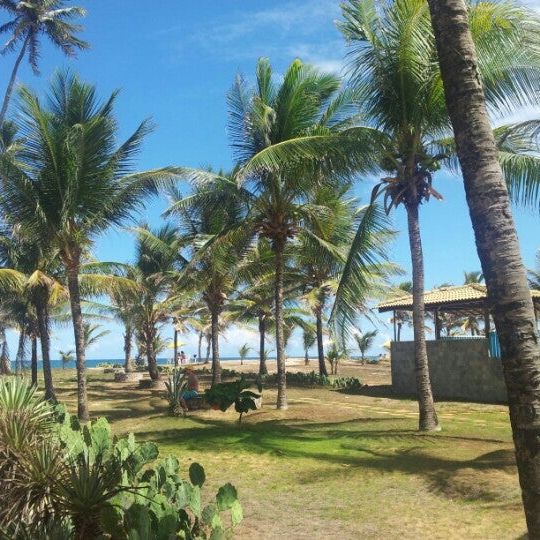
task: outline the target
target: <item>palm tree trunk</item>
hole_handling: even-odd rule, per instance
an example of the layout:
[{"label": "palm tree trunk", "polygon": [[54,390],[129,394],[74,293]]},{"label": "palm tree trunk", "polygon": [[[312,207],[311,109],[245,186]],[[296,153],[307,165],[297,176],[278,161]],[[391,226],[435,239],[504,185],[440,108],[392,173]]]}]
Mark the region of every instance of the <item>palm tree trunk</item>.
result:
[{"label": "palm tree trunk", "polygon": [[212,387],[216,384],[221,383],[221,368],[219,354],[219,311],[215,309],[211,309],[211,334],[212,356]]},{"label": "palm tree trunk", "polygon": [[328,376],[328,373],[325,362],[323,335],[322,311],[319,307],[315,309],[316,324],[316,328],[317,348],[318,352],[319,374],[321,376]]},{"label": "palm tree trunk", "polygon": [[131,358],[133,331],[131,325],[125,323],[124,342],[124,352],[125,356],[124,361],[124,367],[125,373],[131,373],[133,370],[133,366]]},{"label": "palm tree trunk", "polygon": [[259,375],[267,375],[268,371],[266,363],[265,343],[266,325],[266,320],[264,315],[259,316],[259,358],[260,362],[259,367]]},{"label": "palm tree trunk", "polygon": [[0,111],[0,127],[3,123],[7,112],[8,105],[12,95],[14,86],[16,79],[17,73],[21,62],[25,54],[29,41],[30,36],[31,35],[27,34],[18,56],[14,65],[4,98],[1,110]]},{"label": "palm tree trunk", "polygon": [[440,430],[432,393],[429,371],[425,334],[424,278],[424,264],[419,222],[418,204],[413,203],[406,205],[412,266],[413,296],[413,326],[415,349],[415,363],[416,385],[419,408],[419,430],[424,431]]},{"label": "palm tree trunk", "polygon": [[159,370],[157,368],[157,362],[156,355],[154,349],[154,339],[156,335],[156,330],[154,324],[150,322],[146,324],[145,335],[145,344],[149,374],[151,379],[155,381],[159,380],[160,378]]},{"label": "palm tree trunk", "polygon": [[202,343],[203,337],[204,337],[202,332],[199,332],[198,341],[198,353],[197,358],[199,363],[200,362],[202,358],[201,359]]},{"label": "palm tree trunk", "polygon": [[47,303],[38,302],[35,305],[41,344],[43,374],[44,378],[45,398],[50,401],[56,402],[56,398],[54,389],[50,359],[50,331],[48,307]]},{"label": "palm tree trunk", "polygon": [[15,369],[17,374],[21,374],[23,370],[24,359],[25,353],[26,337],[26,333],[23,327],[19,333],[18,345],[15,362]]},{"label": "palm tree trunk", "polygon": [[506,384],[515,451],[529,538],[540,539],[540,351],[533,307],[525,268],[522,261],[508,194],[498,159],[498,153],[486,108],[482,85],[478,73],[475,49],[468,26],[468,14],[463,0],[428,0],[437,44],[448,110],[452,121],[471,219],[495,325],[501,345],[503,370]]},{"label": "palm tree trunk", "polygon": [[69,294],[74,334],[76,358],[77,382],[77,407],[79,420],[85,422],[89,420],[89,414],[87,392],[84,333],[79,284],[80,257],[77,253],[66,265]]},{"label": "palm tree trunk", "polygon": [[8,349],[5,328],[1,328],[0,335],[0,339],[2,344],[0,354],[0,375],[11,375],[11,368]]},{"label": "palm tree trunk", "polygon": [[275,315],[276,337],[276,352],[277,374],[278,389],[277,400],[277,409],[284,410],[288,408],[286,392],[286,373],[284,343],[283,295],[284,254],[285,243],[285,239],[277,238],[275,244],[275,297]]},{"label": "palm tree trunk", "polygon": [[38,382],[37,356],[37,339],[35,335],[32,335],[31,340],[31,379],[32,385],[37,388]]},{"label": "palm tree trunk", "polygon": [[174,331],[174,335],[173,339],[174,343],[174,362],[175,368],[178,368],[178,332],[175,326]]},{"label": "palm tree trunk", "polygon": [[4,340],[2,344],[0,355],[0,375],[10,375],[12,371],[11,370],[11,364],[8,349],[7,342],[4,335]]},{"label": "palm tree trunk", "polygon": [[207,344],[206,353],[205,364],[208,364],[209,362],[210,353],[211,345],[211,334],[207,334],[206,336]]}]

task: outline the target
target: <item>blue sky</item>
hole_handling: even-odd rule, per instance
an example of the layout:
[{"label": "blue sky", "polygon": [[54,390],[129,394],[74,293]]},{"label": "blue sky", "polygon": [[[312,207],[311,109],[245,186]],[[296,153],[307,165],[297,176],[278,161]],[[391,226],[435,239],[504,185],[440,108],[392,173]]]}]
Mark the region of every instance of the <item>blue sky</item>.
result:
[{"label": "blue sky", "polygon": [[[157,127],[146,143],[138,161],[138,169],[169,165],[228,167],[232,162],[226,131],[227,116],[225,97],[237,71],[250,78],[259,56],[269,56],[276,72],[281,72],[296,57],[330,71],[344,72],[346,49],[334,22],[339,16],[339,2],[334,0],[261,1],[221,0],[161,0],[157,3],[138,0],[81,0],[77,3],[88,10],[82,37],[91,43],[91,49],[80,54],[77,60],[68,60],[45,42],[42,51],[41,76],[36,78],[26,64],[19,72],[19,81],[41,92],[54,70],[68,66],[86,80],[97,85],[99,94],[105,97],[114,89],[122,89],[116,105],[121,137],[129,135],[143,118],[152,117]],[[426,288],[445,282],[461,283],[464,270],[479,269],[470,222],[460,179],[442,172],[436,178],[437,188],[445,197],[443,202],[434,201],[422,208],[421,217],[426,265]],[[96,242],[95,255],[102,260],[130,261],[133,255],[133,240],[126,231],[111,231]],[[540,221],[538,215],[515,208],[514,212],[525,261],[528,267],[534,267]],[[410,264],[404,212],[400,209],[393,214],[394,226],[400,233],[392,248],[392,258],[408,271]],[[106,324],[113,331],[86,355],[90,358],[118,358],[122,356],[121,330],[115,324]],[[256,346],[255,335],[244,329],[234,329],[226,333],[221,349],[224,356],[235,355],[240,345],[249,340]],[[71,348],[73,341],[71,328],[54,329],[52,346],[54,359],[58,349]],[[160,214],[166,206],[164,201],[152,200],[142,218],[156,225],[161,221]],[[0,87],[3,91],[15,57],[0,57]],[[372,187],[370,179],[357,183],[356,194],[365,202]],[[188,354],[196,353],[196,337],[184,336]],[[289,354],[301,353],[299,339],[293,338],[289,347]],[[381,324],[378,346],[390,336],[390,329]],[[523,119],[539,115],[536,111],[521,111],[517,117]],[[536,9],[540,9],[540,0],[526,2]],[[14,336],[10,336],[11,351],[15,350]]]}]

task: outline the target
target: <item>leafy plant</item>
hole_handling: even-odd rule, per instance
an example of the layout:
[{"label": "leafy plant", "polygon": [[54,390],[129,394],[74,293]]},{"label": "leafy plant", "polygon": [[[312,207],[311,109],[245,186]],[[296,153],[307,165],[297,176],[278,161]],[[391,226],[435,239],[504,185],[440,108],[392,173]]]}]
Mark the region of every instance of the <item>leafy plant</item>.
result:
[{"label": "leafy plant", "polygon": [[104,538],[141,539],[181,538],[190,539],[222,538],[242,520],[242,510],[235,488],[229,484],[222,486],[211,503],[203,507],[201,493],[206,477],[203,467],[196,463],[190,464],[188,480],[180,477],[178,459],[171,456],[157,463],[158,449],[154,442],[136,443],[133,434],[121,439],[112,436],[110,425],[104,417],[84,426],[59,406],[55,409],[36,395],[35,390],[18,379],[0,381],[0,488],[8,495],[0,511],[0,530],[10,538],[60,538],[91,539]]},{"label": "leafy plant", "polygon": [[183,372],[175,368],[169,375],[169,379],[165,382],[166,392],[166,398],[169,403],[169,412],[174,416],[178,416],[184,413],[184,410],[181,405],[181,401],[182,393],[187,385],[187,380]]},{"label": "leafy plant", "polygon": [[[257,394],[249,390],[247,390],[252,384],[243,377],[239,381],[220,383],[205,391],[205,396],[206,400],[211,407],[225,412],[230,406],[234,404],[236,412],[239,412],[239,423],[242,423],[242,416],[250,410],[257,410],[257,405],[256,401],[261,398],[261,394]],[[259,379],[257,385],[258,391],[262,393],[262,385]]]}]

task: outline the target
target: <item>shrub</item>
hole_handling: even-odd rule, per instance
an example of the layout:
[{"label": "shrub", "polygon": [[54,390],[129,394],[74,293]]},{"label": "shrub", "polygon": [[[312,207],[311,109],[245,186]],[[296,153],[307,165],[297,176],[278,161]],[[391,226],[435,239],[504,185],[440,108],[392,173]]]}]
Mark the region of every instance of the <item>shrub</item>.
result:
[{"label": "shrub", "polygon": [[[287,372],[286,375],[287,385],[294,386],[307,387],[326,386],[330,386],[331,382],[328,377],[319,375],[313,371],[308,373],[300,372]],[[277,384],[277,374],[274,374],[265,376],[264,381],[268,384]]]},{"label": "shrub", "polygon": [[159,372],[164,374],[168,374],[175,370],[176,369],[174,366],[164,365],[158,365],[157,368]]},{"label": "shrub", "polygon": [[[54,424],[53,409],[48,403],[44,402],[34,387],[28,386],[23,379],[14,377],[0,378],[0,491],[2,495],[0,507],[0,533],[5,524],[19,519],[19,516],[27,515],[35,505],[39,506],[42,495],[39,478],[41,473],[54,473],[55,457],[49,450],[48,436]],[[42,465],[37,467],[34,460],[27,462],[28,455],[33,455],[42,460]]]},{"label": "shrub", "polygon": [[[327,387],[352,391],[360,390],[364,384],[358,379],[354,377],[345,377],[331,378],[322,376],[313,371],[308,373],[300,372],[287,372],[287,385],[301,387],[313,388],[318,387]],[[273,374],[264,377],[265,384],[277,384],[277,375]]]},{"label": "shrub", "polygon": [[99,362],[96,367],[101,368],[105,368],[105,369],[114,367],[113,366],[112,363],[106,362]]},{"label": "shrub", "polygon": [[76,418],[69,415],[61,408],[54,409],[36,396],[35,391],[18,382],[0,382],[0,429],[13,421],[11,414],[17,413],[17,420],[24,419],[23,427],[31,426],[23,444],[16,438],[2,436],[0,443],[3,453],[0,463],[0,488],[4,495],[0,515],[0,530],[3,537],[16,539],[37,538],[73,538],[77,539],[112,538],[221,538],[242,520],[242,511],[235,488],[229,484],[222,486],[211,503],[203,507],[200,493],[206,478],[204,470],[197,462],[189,467],[189,479],[180,478],[178,460],[171,456],[157,463],[158,449],[154,443],[136,443],[133,435],[120,439],[113,437],[107,420],[102,418],[82,427]]},{"label": "shrub", "polygon": [[241,372],[234,370],[235,369],[222,368],[222,372],[221,373],[223,378],[240,378],[246,375]]},{"label": "shrub", "polygon": [[169,412],[174,416],[178,416],[184,413],[184,411],[181,405],[181,397],[183,392],[187,385],[187,381],[183,372],[178,369],[171,371],[169,378],[165,383],[166,391],[166,396],[165,396],[169,403]]},{"label": "shrub", "polygon": [[362,389],[364,385],[358,378],[352,377],[341,377],[333,380],[331,385],[335,388],[349,391],[353,392],[358,391]]},{"label": "shrub", "polygon": [[[241,423],[243,414],[257,409],[257,402],[262,396],[247,389],[252,385],[243,376],[240,380],[232,382],[220,383],[205,391],[205,398],[208,404],[213,408],[225,412],[230,406],[234,404],[236,412],[239,412],[239,423]],[[262,392],[262,386],[259,380],[258,385],[259,392]]]}]

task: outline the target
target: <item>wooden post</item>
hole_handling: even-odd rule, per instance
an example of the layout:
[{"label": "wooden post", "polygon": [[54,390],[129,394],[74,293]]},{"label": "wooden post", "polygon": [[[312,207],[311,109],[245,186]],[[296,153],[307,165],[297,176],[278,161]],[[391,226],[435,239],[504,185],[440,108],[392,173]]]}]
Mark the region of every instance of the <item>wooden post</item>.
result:
[{"label": "wooden post", "polygon": [[487,338],[489,337],[490,327],[490,312],[488,307],[485,307],[484,314],[484,325],[485,337]]},{"label": "wooden post", "polygon": [[396,312],[394,309],[393,314],[393,323],[394,337],[394,341],[397,341],[397,331],[396,316]]}]

